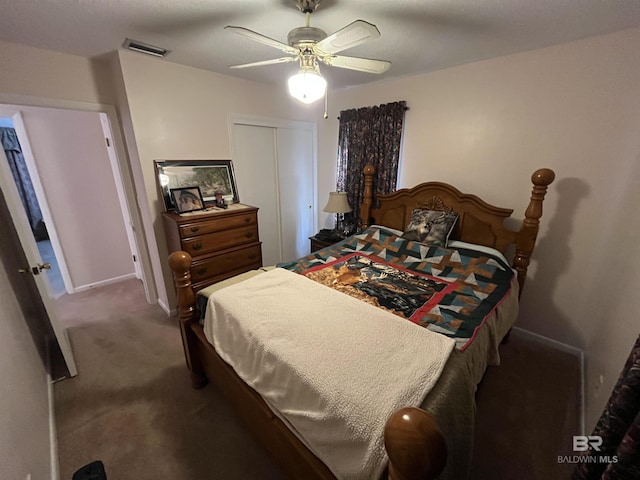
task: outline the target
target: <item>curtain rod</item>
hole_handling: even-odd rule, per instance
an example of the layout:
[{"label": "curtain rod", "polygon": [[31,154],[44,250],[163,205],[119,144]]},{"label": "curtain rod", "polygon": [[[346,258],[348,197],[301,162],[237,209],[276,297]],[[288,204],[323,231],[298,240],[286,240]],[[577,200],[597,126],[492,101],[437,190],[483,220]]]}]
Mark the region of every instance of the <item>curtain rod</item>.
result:
[{"label": "curtain rod", "polygon": [[[406,106],[402,109],[405,111],[409,110],[410,108],[407,106]],[[375,108],[371,106],[369,107],[360,107],[361,110],[363,108]],[[386,105],[388,104],[381,104],[383,105],[378,105],[378,107],[381,106]],[[338,115],[337,119],[340,120],[340,118]],[[357,110],[360,108],[358,108],[354,109]],[[395,102],[390,102],[393,103]]]}]

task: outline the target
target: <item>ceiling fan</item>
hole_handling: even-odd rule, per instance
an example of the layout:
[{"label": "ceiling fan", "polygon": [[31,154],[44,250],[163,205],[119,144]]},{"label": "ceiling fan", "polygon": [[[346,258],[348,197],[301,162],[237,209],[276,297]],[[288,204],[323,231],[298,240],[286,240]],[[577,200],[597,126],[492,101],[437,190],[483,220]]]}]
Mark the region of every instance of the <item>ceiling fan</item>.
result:
[{"label": "ceiling fan", "polygon": [[318,61],[330,66],[376,74],[384,73],[391,65],[390,61],[335,55],[342,51],[380,37],[380,33],[376,26],[363,20],[357,20],[328,36],[323,30],[310,26],[310,15],[318,6],[321,0],[295,0],[296,5],[306,17],[306,23],[304,27],[295,28],[288,33],[286,44],[246,28],[237,26],[226,26],[225,28],[252,40],[281,50],[291,56],[233,66],[229,67],[235,69],[299,61],[300,71],[289,79],[289,91],[292,96],[305,103],[311,103],[323,97],[326,89],[326,82],[319,72]]}]

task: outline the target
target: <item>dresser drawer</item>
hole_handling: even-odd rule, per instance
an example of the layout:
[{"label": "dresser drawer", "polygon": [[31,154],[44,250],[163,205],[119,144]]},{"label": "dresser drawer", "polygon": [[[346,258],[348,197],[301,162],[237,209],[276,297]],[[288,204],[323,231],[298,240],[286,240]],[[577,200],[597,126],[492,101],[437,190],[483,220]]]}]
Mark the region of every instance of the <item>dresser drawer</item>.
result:
[{"label": "dresser drawer", "polygon": [[211,252],[231,247],[245,243],[252,243],[258,241],[258,228],[256,223],[245,227],[211,233],[197,237],[186,239],[182,241],[182,248],[193,257],[201,256]]},{"label": "dresser drawer", "polygon": [[258,244],[249,247],[214,256],[200,261],[194,262],[191,269],[191,277],[194,284],[223,274],[227,272],[235,271],[249,265],[261,264],[261,246]]},{"label": "dresser drawer", "polygon": [[257,218],[255,213],[251,212],[246,214],[220,218],[212,219],[211,220],[187,224],[180,226],[180,234],[181,238],[186,238],[210,233],[234,228],[256,224],[257,222]]}]

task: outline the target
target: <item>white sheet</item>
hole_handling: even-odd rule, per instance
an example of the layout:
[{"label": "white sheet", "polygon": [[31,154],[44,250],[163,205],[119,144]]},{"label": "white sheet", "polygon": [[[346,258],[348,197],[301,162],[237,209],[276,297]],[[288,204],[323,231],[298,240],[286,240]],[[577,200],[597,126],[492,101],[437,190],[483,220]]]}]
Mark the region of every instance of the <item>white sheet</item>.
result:
[{"label": "white sheet", "polygon": [[415,325],[390,313],[328,288],[297,274],[281,269],[275,269],[211,294],[205,320],[205,334],[222,358],[283,417],[316,455],[341,479],[366,479],[379,478],[387,462],[383,444],[383,429],[387,418],[397,409],[406,406],[418,406],[437,381],[454,346],[453,340]]}]

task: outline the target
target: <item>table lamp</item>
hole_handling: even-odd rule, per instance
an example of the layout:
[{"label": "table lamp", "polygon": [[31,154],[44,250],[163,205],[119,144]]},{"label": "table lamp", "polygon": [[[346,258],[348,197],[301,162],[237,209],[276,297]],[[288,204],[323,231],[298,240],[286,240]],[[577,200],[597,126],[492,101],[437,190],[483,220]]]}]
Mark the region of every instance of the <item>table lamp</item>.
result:
[{"label": "table lamp", "polygon": [[328,213],[335,213],[336,215],[335,231],[340,233],[340,235],[344,236],[344,214],[352,211],[352,209],[349,205],[346,192],[330,192],[328,201],[323,210]]}]

